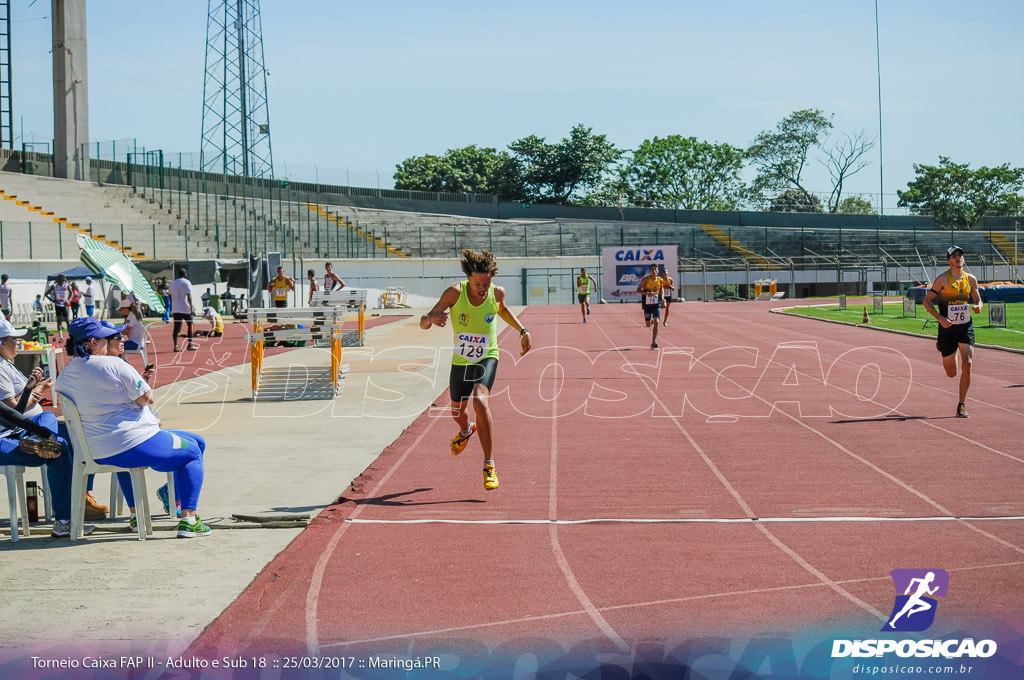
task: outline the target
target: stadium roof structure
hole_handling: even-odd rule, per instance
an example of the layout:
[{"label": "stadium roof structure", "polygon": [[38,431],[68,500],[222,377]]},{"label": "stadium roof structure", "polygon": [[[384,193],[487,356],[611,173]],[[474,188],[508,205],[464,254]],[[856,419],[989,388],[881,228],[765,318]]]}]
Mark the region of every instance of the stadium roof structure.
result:
[{"label": "stadium roof structure", "polygon": [[145,304],[152,310],[162,314],[165,310],[162,299],[155,293],[147,280],[132,260],[113,247],[89,238],[83,234],[77,234],[77,243],[81,251],[81,260],[89,269],[108,282],[118,286],[124,293],[133,293],[137,300]]}]

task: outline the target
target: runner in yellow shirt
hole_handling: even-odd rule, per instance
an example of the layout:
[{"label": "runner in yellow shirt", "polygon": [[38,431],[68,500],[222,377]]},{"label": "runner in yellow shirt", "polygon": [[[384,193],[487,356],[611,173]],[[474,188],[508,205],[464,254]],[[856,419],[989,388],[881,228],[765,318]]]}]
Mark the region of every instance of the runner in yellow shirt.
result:
[{"label": "runner in yellow shirt", "polygon": [[207,331],[196,331],[196,336],[215,337],[222,337],[224,333],[224,324],[222,316],[211,306],[205,306],[202,311],[202,318],[211,322],[211,328]]},{"label": "runner in yellow shirt", "polygon": [[964,250],[954,244],[947,251],[950,268],[937,277],[924,299],[924,307],[939,323],[936,347],[940,352],[944,369],[949,378],[957,377],[957,353],[960,355],[961,373],[959,385],[959,399],[956,416],[960,418],[969,418],[965,405],[966,395],[970,386],[975,343],[975,337],[971,313],[981,313],[983,307],[976,277],[964,271]]},{"label": "runner in yellow shirt", "polygon": [[662,306],[664,310],[664,318],[661,325],[667,328],[671,302],[672,304],[672,296],[675,291],[674,283],[673,279],[669,276],[664,265],[660,265],[660,275],[663,280],[663,287]]},{"label": "runner in yellow shirt", "polygon": [[[532,343],[529,332],[505,304],[505,289],[491,284],[498,270],[493,253],[488,251],[476,252],[466,248],[462,253],[461,268],[468,278],[448,287],[431,310],[421,317],[420,325],[425,331],[434,326],[445,327],[451,311],[454,346],[450,376],[451,415],[461,430],[451,442],[450,451],[455,456],[464,450],[470,437],[479,430],[484,457],[484,488],[491,491],[500,484],[495,469],[493,449],[493,425],[488,399],[496,374],[499,353],[497,343],[497,316],[501,318],[520,334],[522,355],[531,349]],[[472,400],[477,421],[470,423],[467,405]]]},{"label": "runner in yellow shirt", "polygon": [[267,289],[271,292],[275,308],[283,308],[287,307],[287,298],[288,292],[295,289],[295,282],[293,278],[284,275],[283,267],[277,267],[277,275],[275,279],[270,282]]},{"label": "runner in yellow shirt", "polygon": [[658,274],[658,265],[653,263],[650,267],[650,273],[641,280],[636,290],[641,297],[641,303],[647,328],[653,327],[651,349],[658,349],[657,340],[661,306],[661,296],[664,283],[662,278]]}]

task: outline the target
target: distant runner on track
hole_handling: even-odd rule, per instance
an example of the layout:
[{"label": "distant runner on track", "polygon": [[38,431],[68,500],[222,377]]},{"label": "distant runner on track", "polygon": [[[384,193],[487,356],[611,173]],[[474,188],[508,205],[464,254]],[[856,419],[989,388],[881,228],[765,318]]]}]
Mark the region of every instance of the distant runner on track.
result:
[{"label": "distant runner on track", "polygon": [[596,289],[597,283],[595,279],[587,273],[586,268],[581,268],[580,273],[576,280],[578,302],[579,302],[584,323],[588,322],[587,318],[590,314],[590,304],[589,299],[591,292],[591,282]]},{"label": "distant runner on track", "polygon": [[[968,418],[969,414],[965,407],[966,396],[970,386],[975,343],[975,335],[970,311],[980,314],[983,308],[976,277],[964,271],[964,250],[954,244],[947,251],[950,268],[936,278],[924,299],[924,307],[939,323],[936,347],[941,354],[943,366],[948,377],[955,378],[957,374],[957,352],[960,356],[961,372],[959,387],[959,400],[956,414],[957,418]],[[971,300],[974,304],[968,305]]]},{"label": "distant runner on track", "polygon": [[657,340],[661,306],[661,297],[663,286],[663,280],[658,274],[658,265],[653,263],[650,267],[650,274],[642,278],[638,285],[636,291],[641,297],[641,303],[647,327],[653,327],[651,349],[658,349]]},{"label": "distant runner on track", "polygon": [[[498,315],[521,335],[522,356],[532,348],[530,334],[506,305],[504,288],[492,285],[492,280],[499,270],[492,252],[476,252],[466,248],[462,253],[461,268],[468,278],[447,288],[432,309],[421,317],[420,325],[425,331],[434,326],[444,327],[447,323],[450,309],[453,321],[454,350],[450,375],[451,414],[461,430],[451,442],[451,455],[459,455],[465,448],[470,437],[479,430],[484,457],[484,488],[491,491],[499,486],[493,454],[493,423],[487,400],[496,375],[499,353],[497,342],[497,319]],[[467,410],[467,402],[472,399],[477,421],[471,424]]]},{"label": "distant runner on track", "polygon": [[661,325],[667,328],[671,302],[672,304],[672,295],[675,290],[674,281],[668,274],[664,265],[660,265],[660,275],[663,280],[663,293],[662,306],[664,310],[664,318]]}]

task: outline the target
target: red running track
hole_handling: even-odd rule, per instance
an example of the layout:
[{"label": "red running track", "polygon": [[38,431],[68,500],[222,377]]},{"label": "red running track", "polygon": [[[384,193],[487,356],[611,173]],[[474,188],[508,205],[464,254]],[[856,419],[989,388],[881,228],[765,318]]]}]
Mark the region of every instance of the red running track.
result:
[{"label": "red running track", "polygon": [[480,446],[475,440],[459,458],[447,452],[455,428],[449,418],[423,415],[273,562],[189,650],[199,656],[258,653],[350,655],[425,652],[442,646],[466,651],[582,645],[613,651],[710,635],[816,634],[839,629],[874,638],[893,607],[892,568],[939,568],[950,572],[950,587],[931,635],[962,629],[1019,631],[1024,623],[1024,454],[1020,442],[1024,395],[1024,355],[979,349],[968,404],[972,419],[955,419],[956,383],[945,377],[933,341],[769,313],[770,303],[677,304],[654,352],[636,305],[598,306],[585,326],[576,307],[532,307],[521,317],[532,333],[536,349],[517,363],[519,336],[505,332],[493,406],[500,489],[483,491]]}]

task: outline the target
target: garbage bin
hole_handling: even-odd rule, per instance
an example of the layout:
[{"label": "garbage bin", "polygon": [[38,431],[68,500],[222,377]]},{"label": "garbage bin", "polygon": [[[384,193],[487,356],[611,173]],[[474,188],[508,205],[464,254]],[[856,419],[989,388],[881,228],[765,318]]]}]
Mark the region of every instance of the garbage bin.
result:
[{"label": "garbage bin", "polygon": [[220,307],[221,297],[218,295],[209,295],[208,302],[209,306],[213,308],[216,312],[221,313],[221,305]]}]

